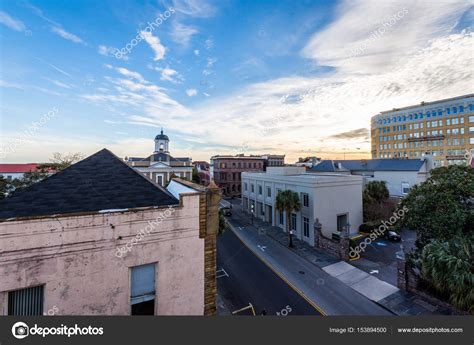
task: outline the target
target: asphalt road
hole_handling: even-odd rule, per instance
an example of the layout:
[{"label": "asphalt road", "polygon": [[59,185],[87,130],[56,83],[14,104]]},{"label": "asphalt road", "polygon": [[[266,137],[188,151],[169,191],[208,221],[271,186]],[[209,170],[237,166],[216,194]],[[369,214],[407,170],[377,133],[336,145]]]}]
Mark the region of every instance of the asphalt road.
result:
[{"label": "asphalt road", "polygon": [[[252,305],[257,315],[261,315],[263,310],[268,315],[321,315],[317,310],[287,284],[247,248],[235,235],[232,231],[228,230],[223,234],[219,235],[217,243],[217,267],[218,273],[217,288],[227,307],[233,312],[247,306]],[[252,310],[248,308],[235,315],[252,315]]]}]

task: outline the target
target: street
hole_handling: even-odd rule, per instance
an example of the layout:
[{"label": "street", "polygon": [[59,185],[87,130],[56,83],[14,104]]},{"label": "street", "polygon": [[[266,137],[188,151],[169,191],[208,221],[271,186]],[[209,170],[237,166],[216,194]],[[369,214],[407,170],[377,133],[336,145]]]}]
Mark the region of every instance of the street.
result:
[{"label": "street", "polygon": [[[252,305],[256,315],[261,315],[263,311],[268,315],[321,315],[318,311],[250,251],[236,236],[232,231],[228,230],[218,237],[217,248],[217,288],[225,303],[232,312],[248,307],[235,315],[252,315]],[[259,250],[265,250],[264,246]]]}]

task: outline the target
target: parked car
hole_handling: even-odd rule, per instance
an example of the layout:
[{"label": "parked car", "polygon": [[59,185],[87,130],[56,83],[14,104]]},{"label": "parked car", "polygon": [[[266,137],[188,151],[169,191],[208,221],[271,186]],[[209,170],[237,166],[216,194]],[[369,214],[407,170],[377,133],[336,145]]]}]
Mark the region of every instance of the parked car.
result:
[{"label": "parked car", "polygon": [[225,217],[226,216],[232,216],[232,204],[229,202],[225,200],[221,200],[219,207],[219,209]]},{"label": "parked car", "polygon": [[391,241],[401,241],[401,236],[396,232],[392,230],[389,230],[384,233],[384,238]]}]

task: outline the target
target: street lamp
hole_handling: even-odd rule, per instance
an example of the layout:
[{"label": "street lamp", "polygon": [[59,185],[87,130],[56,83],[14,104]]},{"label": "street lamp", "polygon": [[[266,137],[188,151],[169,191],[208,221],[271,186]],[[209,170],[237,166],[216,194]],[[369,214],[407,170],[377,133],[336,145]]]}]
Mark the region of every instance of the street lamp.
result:
[{"label": "street lamp", "polygon": [[252,202],[251,204],[251,224],[253,225],[254,208],[254,204]]}]

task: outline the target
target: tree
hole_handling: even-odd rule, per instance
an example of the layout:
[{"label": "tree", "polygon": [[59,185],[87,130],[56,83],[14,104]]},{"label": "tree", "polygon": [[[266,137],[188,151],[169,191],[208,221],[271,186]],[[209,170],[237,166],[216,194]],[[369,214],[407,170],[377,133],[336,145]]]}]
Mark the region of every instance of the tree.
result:
[{"label": "tree", "polygon": [[83,154],[78,152],[76,153],[62,154],[58,152],[53,153],[53,158],[50,159],[51,163],[44,163],[39,165],[38,168],[39,171],[44,172],[56,171],[56,172],[60,171],[81,160],[85,157]]},{"label": "tree", "polygon": [[474,171],[471,167],[455,165],[437,168],[431,171],[431,176],[423,183],[412,188],[409,194],[401,201],[400,208],[406,207],[408,211],[400,221],[400,225],[417,230],[417,237],[415,249],[408,257],[410,265],[421,270],[421,275],[425,282],[442,296],[459,308],[472,311],[474,291],[472,287],[474,283],[473,247],[474,241]]},{"label": "tree", "polygon": [[220,235],[224,233],[227,227],[227,225],[225,217],[223,213],[219,209],[219,222],[218,235]]},{"label": "tree", "polygon": [[474,260],[473,253],[473,243],[463,239],[455,239],[449,242],[444,242],[434,241],[423,248],[421,256],[422,270],[422,276],[424,280],[429,281],[437,291],[454,305],[471,313],[474,313],[474,283],[473,264]]},{"label": "tree", "polygon": [[292,237],[290,229],[292,229],[291,218],[291,213],[300,211],[301,205],[298,194],[296,192],[289,190],[285,190],[279,192],[276,198],[276,207],[279,211],[283,212],[284,211],[286,215],[287,222],[286,223],[286,228],[288,233],[289,239],[289,247],[293,247]]},{"label": "tree", "polygon": [[9,188],[9,193],[10,193],[16,190],[28,187],[46,178],[52,174],[61,171],[82,159],[83,155],[80,153],[76,153],[63,155],[63,154],[57,152],[53,154],[53,158],[50,159],[51,163],[43,163],[38,165],[35,171],[31,171],[24,173],[22,179],[15,179],[11,181]]},{"label": "tree", "polygon": [[363,194],[363,199],[364,203],[369,203],[367,204],[376,203],[380,203],[385,200],[389,198],[389,192],[385,181],[371,181],[366,184]]},{"label": "tree", "polygon": [[192,175],[192,182],[197,183],[195,184],[200,184],[200,178],[198,170],[194,167],[193,166]]},{"label": "tree", "polygon": [[417,246],[420,253],[422,248],[428,244],[434,239],[444,242],[456,237],[470,238],[474,240],[474,169],[464,166],[453,165],[448,167],[442,167],[431,170],[431,176],[423,183],[413,187],[408,195],[401,201],[400,208],[406,206],[409,211],[401,221],[401,225],[417,231]]},{"label": "tree", "polygon": [[389,192],[387,187],[385,181],[369,181],[365,186],[363,193],[363,201],[364,221],[378,221],[387,218],[393,212],[394,208],[388,201],[389,196]]}]

